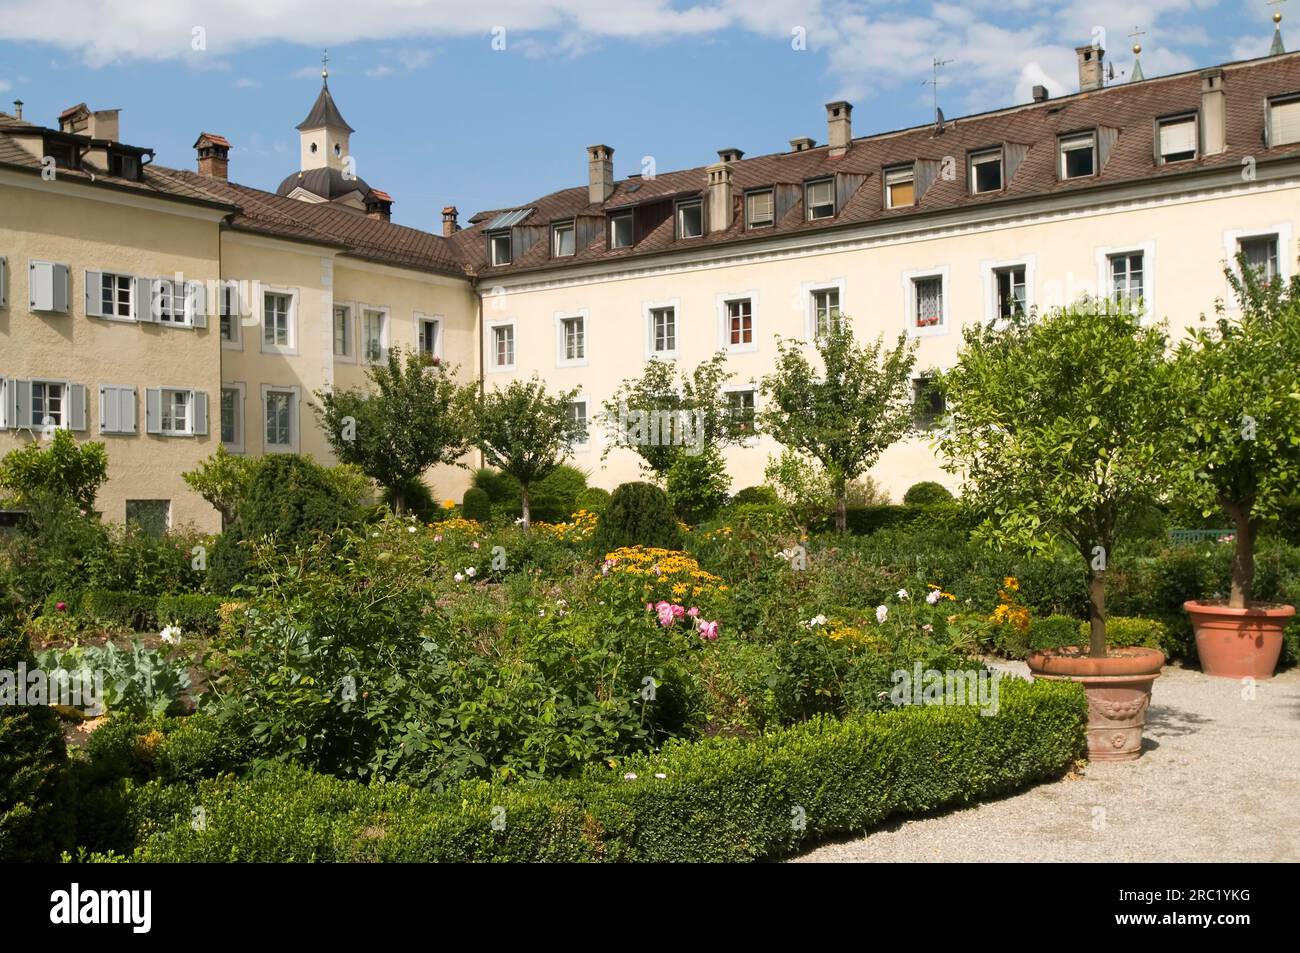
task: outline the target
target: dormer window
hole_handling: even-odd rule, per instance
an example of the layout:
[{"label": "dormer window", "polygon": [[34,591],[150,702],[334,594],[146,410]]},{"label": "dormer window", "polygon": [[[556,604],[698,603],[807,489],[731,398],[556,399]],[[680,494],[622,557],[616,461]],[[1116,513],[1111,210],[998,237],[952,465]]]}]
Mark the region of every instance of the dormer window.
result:
[{"label": "dormer window", "polygon": [[913,165],[909,165],[885,170],[884,175],[886,209],[892,209],[910,206],[915,203],[915,178]]},{"label": "dormer window", "polygon": [[565,257],[574,255],[576,250],[575,243],[575,224],[572,220],[567,222],[555,223],[552,227],[552,256],[557,257]]},{"label": "dormer window", "polygon": [[774,206],[773,193],[771,189],[746,193],[745,197],[746,209],[746,223],[748,228],[768,227],[774,225]]},{"label": "dormer window", "polygon": [[110,152],[108,158],[109,174],[121,178],[136,180],[140,179],[141,167],[139,157],[128,153]]},{"label": "dormer window", "polygon": [[835,191],[833,178],[805,183],[805,205],[807,209],[807,216],[809,220],[815,220],[832,218],[835,214]]},{"label": "dormer window", "polygon": [[1096,156],[1096,135],[1093,131],[1081,134],[1064,137],[1059,140],[1059,173],[1062,180],[1093,176],[1097,170]]},{"label": "dormer window", "polygon": [[703,204],[701,200],[695,199],[677,203],[677,237],[681,239],[701,237],[703,233]]},{"label": "dormer window", "polygon": [[1159,164],[1195,159],[1197,155],[1198,139],[1196,116],[1193,114],[1158,120]]},{"label": "dormer window", "polygon": [[1273,147],[1300,142],[1300,96],[1292,95],[1269,101],[1268,146]]},{"label": "dormer window", "polygon": [[512,261],[511,249],[511,236],[509,230],[489,235],[490,264],[494,266],[507,265]]},{"label": "dormer window", "polygon": [[970,186],[972,194],[980,194],[1001,191],[1004,185],[1003,178],[1003,158],[1001,149],[992,149],[971,154],[969,172]]},{"label": "dormer window", "polygon": [[609,219],[609,245],[610,249],[631,247],[633,243],[633,211],[629,211],[612,214]]},{"label": "dormer window", "polygon": [[44,155],[53,158],[56,167],[71,169],[77,167],[77,152],[70,143],[54,141],[47,139],[44,145]]}]

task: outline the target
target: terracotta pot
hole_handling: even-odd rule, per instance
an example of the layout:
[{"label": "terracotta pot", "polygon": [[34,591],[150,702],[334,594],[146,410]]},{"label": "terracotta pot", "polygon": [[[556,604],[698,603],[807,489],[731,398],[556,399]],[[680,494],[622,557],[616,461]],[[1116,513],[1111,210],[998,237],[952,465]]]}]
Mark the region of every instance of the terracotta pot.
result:
[{"label": "terracotta pot", "polygon": [[1088,702],[1087,738],[1089,759],[1096,761],[1120,761],[1137,759],[1141,752],[1142,732],[1154,682],[1158,676],[1166,658],[1160,650],[1138,647],[1111,648],[1107,657],[1096,659],[1088,656],[1085,649],[1058,649],[1031,653],[1027,661],[1034,678],[1077,681],[1084,686]]},{"label": "terracotta pot", "polygon": [[1272,678],[1282,649],[1284,628],[1296,611],[1295,607],[1287,605],[1233,608],[1220,604],[1192,600],[1183,604],[1193,626],[1202,670],[1209,675],[1234,678],[1252,677],[1259,680]]}]

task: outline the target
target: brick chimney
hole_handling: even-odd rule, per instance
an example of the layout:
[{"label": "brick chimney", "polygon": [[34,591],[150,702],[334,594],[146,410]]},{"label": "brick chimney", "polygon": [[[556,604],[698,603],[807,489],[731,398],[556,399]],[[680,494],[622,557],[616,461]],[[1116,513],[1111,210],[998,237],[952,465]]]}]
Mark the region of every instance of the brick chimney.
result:
[{"label": "brick chimney", "polygon": [[589,172],[589,203],[600,204],[606,201],[614,190],[614,181],[612,157],[615,149],[606,145],[598,144],[587,147]]},{"label": "brick chimney", "polygon": [[448,206],[443,208],[442,213],[442,233],[444,237],[450,237],[460,230],[460,227],[457,220],[458,216],[458,209],[454,206]]},{"label": "brick chimney", "polygon": [[365,196],[365,211],[366,217],[377,220],[387,222],[391,221],[391,211],[393,200],[387,193],[377,189],[373,189]]},{"label": "brick chimney", "polygon": [[1223,153],[1226,149],[1226,104],[1223,83],[1224,76],[1222,68],[1210,68],[1201,71],[1201,118],[1204,155],[1214,155]]},{"label": "brick chimney", "polygon": [[197,154],[197,170],[200,175],[224,181],[228,181],[228,155],[230,147],[228,140],[219,135],[202,132],[194,144]]},{"label": "brick chimney", "polygon": [[708,231],[711,233],[724,231],[730,227],[734,213],[733,206],[732,171],[731,165],[726,162],[720,162],[707,167],[707,215]]},{"label": "brick chimney", "polygon": [[1105,80],[1103,66],[1105,51],[1100,46],[1086,45],[1076,48],[1076,52],[1078,68],[1079,86],[1080,91],[1090,91],[1102,88]]},{"label": "brick chimney", "polygon": [[814,139],[810,137],[799,137],[788,141],[792,152],[801,152],[810,150],[815,148],[816,144]]},{"label": "brick chimney", "polygon": [[829,156],[833,158],[842,156],[850,149],[852,138],[851,121],[852,105],[844,100],[826,104],[828,129]]}]

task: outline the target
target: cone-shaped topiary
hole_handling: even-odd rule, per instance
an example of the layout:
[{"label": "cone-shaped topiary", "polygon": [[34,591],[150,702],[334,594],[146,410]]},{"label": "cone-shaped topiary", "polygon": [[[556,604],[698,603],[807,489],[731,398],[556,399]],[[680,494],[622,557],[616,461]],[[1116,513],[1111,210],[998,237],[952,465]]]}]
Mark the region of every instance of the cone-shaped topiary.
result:
[{"label": "cone-shaped topiary", "polygon": [[680,549],[683,544],[682,533],[672,506],[665,492],[650,483],[633,482],[623,484],[615,489],[605,510],[600,516],[593,542],[597,550],[602,554],[626,546],[639,545],[669,549]]},{"label": "cone-shaped topiary", "polygon": [[486,490],[476,487],[471,487],[465,491],[462,503],[462,518],[469,520],[474,520],[485,524],[490,522],[492,513],[491,506],[491,498]]}]

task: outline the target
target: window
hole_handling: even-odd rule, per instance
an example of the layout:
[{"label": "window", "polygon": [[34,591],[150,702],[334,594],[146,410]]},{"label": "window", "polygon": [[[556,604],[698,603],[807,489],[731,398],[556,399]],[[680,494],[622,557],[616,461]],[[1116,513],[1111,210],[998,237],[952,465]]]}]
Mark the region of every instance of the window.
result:
[{"label": "window", "polygon": [[814,320],[814,333],[816,337],[824,336],[837,324],[840,314],[840,292],[838,288],[831,288],[811,291]]},{"label": "window", "polygon": [[745,434],[754,434],[755,427],[756,393],[754,389],[731,390],[727,395],[728,405],[728,421],[734,433]]},{"label": "window", "polygon": [[1271,101],[1269,107],[1269,146],[1273,147],[1300,142],[1300,95]]},{"label": "window", "polygon": [[1278,235],[1267,235],[1238,239],[1238,251],[1245,255],[1247,267],[1254,271],[1257,277],[1264,282],[1270,282],[1279,276],[1278,257]]},{"label": "window", "polygon": [[677,237],[681,239],[699,237],[703,236],[703,203],[699,199],[677,203]]},{"label": "window", "polygon": [[1026,309],[1026,270],[1024,266],[1013,266],[994,270],[996,294],[994,314],[1001,319],[1007,320],[1024,314]]},{"label": "window", "polygon": [[114,152],[109,152],[109,174],[117,177],[135,180],[140,180],[140,162],[137,156],[129,154]]},{"label": "window", "polygon": [[806,183],[805,190],[805,202],[808,220],[815,220],[829,218],[835,216],[835,191],[833,178]]},{"label": "window", "polygon": [[294,390],[264,386],[264,417],[265,425],[264,449],[271,452],[292,451],[296,441],[295,422],[297,395]]},{"label": "window", "polygon": [[100,433],[131,434],[136,433],[135,400],[135,387],[112,385],[100,385],[99,413]]},{"label": "window", "polygon": [[1109,257],[1111,281],[1112,299],[1115,303],[1120,304],[1127,302],[1135,304],[1143,298],[1143,274],[1144,256],[1141,252],[1113,255]]},{"label": "window", "polygon": [[1158,134],[1159,160],[1161,164],[1193,159],[1197,156],[1198,135],[1195,115],[1188,115],[1166,119],[1158,121]]},{"label": "window", "polygon": [[943,393],[937,388],[935,378],[931,376],[921,376],[913,379],[913,422],[918,429],[931,429],[942,419],[946,412],[946,405]]},{"label": "window", "polygon": [[748,228],[766,227],[774,225],[774,203],[772,189],[746,193],[745,197],[746,211],[746,223]]},{"label": "window", "polygon": [[490,261],[491,265],[498,266],[509,264],[512,259],[511,234],[507,231],[489,235]]},{"label": "window", "polygon": [[585,359],[585,330],[583,317],[579,315],[560,318],[561,351],[563,362],[577,362]]},{"label": "window", "polygon": [[913,166],[907,166],[885,171],[884,178],[886,197],[886,208],[892,209],[910,206],[915,203],[915,192],[914,171]]},{"label": "window", "polygon": [[67,385],[59,382],[31,381],[31,405],[30,426],[34,429],[53,427],[64,427],[66,423],[66,405]]},{"label": "window", "polygon": [[588,447],[590,438],[588,426],[588,415],[587,402],[584,398],[569,403],[567,407],[569,418],[577,424],[579,429],[579,435],[573,443],[573,448],[579,449]]},{"label": "window", "polygon": [[165,435],[189,435],[192,426],[191,403],[192,394],[188,391],[163,389],[162,393],[160,427],[161,433]]},{"label": "window", "polygon": [[152,283],[151,307],[157,306],[157,319],[159,323],[177,325],[189,325],[186,311],[186,284],[182,281],[174,281],[170,279],[158,279]]},{"label": "window", "polygon": [[386,313],[379,310],[366,309],[363,313],[362,338],[362,351],[365,361],[373,363],[383,361],[386,356]]},{"label": "window", "polygon": [[495,326],[491,329],[492,337],[492,356],[493,366],[499,369],[508,369],[513,368],[515,361],[515,341],[514,328],[512,324]]},{"label": "window", "polygon": [[131,295],[132,285],[132,276],[108,273],[100,273],[100,315],[106,317],[115,317],[129,319],[133,316]]},{"label": "window", "polygon": [[229,449],[242,450],[244,442],[243,437],[243,415],[244,393],[243,386],[223,386],[220,393],[220,440]]},{"label": "window", "polygon": [[1096,133],[1088,133],[1062,138],[1059,143],[1060,155],[1060,178],[1069,179],[1091,176],[1096,172]]},{"label": "window", "polygon": [[69,312],[70,292],[70,267],[65,264],[40,261],[32,261],[29,265],[29,312],[49,312],[65,314]]},{"label": "window", "polygon": [[170,527],[170,500],[125,500],[125,520],[128,525],[133,524],[137,526],[147,534],[160,537],[166,535]]},{"label": "window", "polygon": [[440,356],[440,343],[439,339],[440,321],[435,318],[428,318],[416,315],[417,347],[420,354],[431,359]]},{"label": "window", "polygon": [[335,356],[350,360],[354,357],[353,350],[354,337],[353,333],[352,310],[350,306],[336,304],[333,308],[333,352]]},{"label": "window", "polygon": [[970,186],[972,193],[977,194],[999,191],[1003,188],[1003,166],[1002,151],[998,149],[972,154],[970,158]]},{"label": "window", "polygon": [[609,219],[609,232],[610,236],[609,243],[609,248],[620,248],[631,247],[633,243],[633,212],[629,211],[611,215]]},{"label": "window", "polygon": [[575,255],[575,225],[573,221],[558,223],[552,226],[552,254],[556,257],[563,257]]},{"label": "window", "polygon": [[265,292],[263,296],[263,344],[275,348],[292,348],[293,340],[291,323],[292,315],[292,295],[284,293]]},{"label": "window", "polygon": [[676,352],[677,344],[676,309],[672,307],[651,308],[649,313],[650,337],[650,350],[652,354],[668,354]]},{"label": "window", "polygon": [[940,276],[913,278],[914,312],[914,324],[915,328],[939,327],[944,323],[943,280]]},{"label": "window", "polygon": [[727,340],[731,346],[752,344],[754,340],[754,331],[752,309],[752,301],[748,298],[726,301],[727,325]]},{"label": "window", "polygon": [[242,300],[238,283],[233,281],[223,281],[220,286],[219,301],[219,332],[223,347],[238,348],[241,343],[241,326],[243,314]]}]

